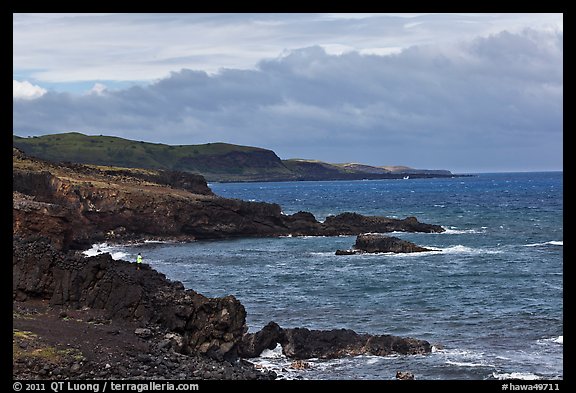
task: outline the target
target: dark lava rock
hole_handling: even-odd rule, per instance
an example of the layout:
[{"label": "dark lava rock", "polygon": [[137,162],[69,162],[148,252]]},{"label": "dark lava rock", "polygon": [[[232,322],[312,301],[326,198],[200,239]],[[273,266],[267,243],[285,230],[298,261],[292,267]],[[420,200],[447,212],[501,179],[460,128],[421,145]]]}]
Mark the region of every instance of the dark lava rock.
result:
[{"label": "dark lava rock", "polygon": [[[208,298],[191,290],[184,290],[181,283],[168,280],[164,275],[144,265],[138,271],[134,263],[113,260],[109,253],[87,258],[72,252],[64,253],[55,249],[50,242],[38,240],[20,240],[15,238],[13,244],[13,291],[15,300],[25,300],[29,297],[48,299],[52,305],[79,308],[84,307],[105,310],[109,318],[140,322],[145,325],[158,324],[163,328],[179,334],[183,339],[182,352],[204,354],[219,360],[236,358],[238,344],[247,330],[245,322],[246,313],[243,305],[234,297]],[[147,329],[139,329],[136,334],[148,337],[151,332]]]},{"label": "dark lava rock", "polygon": [[311,330],[304,328],[283,329],[274,322],[270,322],[259,332],[245,335],[240,346],[239,353],[242,357],[258,357],[265,348],[272,349],[278,344],[282,345],[283,354],[289,358],[298,359],[322,358],[326,359],[360,355],[365,354],[381,356],[386,356],[394,354],[402,354],[407,355],[431,353],[431,346],[427,341],[388,335],[379,335],[359,334],[352,330],[348,329],[318,330]]},{"label": "dark lava rock", "polygon": [[274,349],[278,343],[286,342],[283,329],[275,322],[269,322],[266,326],[256,333],[246,333],[243,337],[238,350],[238,355],[243,358],[251,358],[259,356],[265,349]]},{"label": "dark lava rock", "polygon": [[218,197],[209,190],[204,179],[196,175],[162,171],[152,175],[126,169],[112,171],[78,164],[54,163],[32,158],[14,149],[13,159],[13,234],[21,238],[39,236],[47,238],[60,250],[87,248],[94,243],[110,239],[118,241],[147,238],[164,239],[217,239],[234,237],[299,235],[320,236],[353,235],[369,232],[385,233],[394,231],[431,233],[445,231],[441,226],[423,223],[412,217],[401,219],[346,213],[328,217],[322,224],[309,212],[299,212],[292,215],[283,215],[280,205],[261,202],[249,202]]},{"label": "dark lava rock", "polygon": [[408,217],[404,219],[398,219],[376,216],[365,216],[355,213],[343,213],[336,216],[328,216],[323,224],[324,230],[326,235],[333,234],[357,234],[369,232],[378,233],[384,233],[396,231],[407,232],[440,233],[446,230],[438,225],[428,224],[419,222],[415,217]]},{"label": "dark lava rock", "polygon": [[365,253],[407,253],[433,251],[433,250],[419,246],[413,243],[396,237],[377,234],[366,234],[362,235],[358,235],[353,250],[337,250],[335,255],[349,255]]},{"label": "dark lava rock", "polygon": [[362,253],[358,250],[353,250],[353,249],[351,250],[337,250],[335,254],[338,255],[352,255],[358,254]]},{"label": "dark lava rock", "polygon": [[396,375],[396,379],[399,380],[413,380],[415,379],[414,374],[408,371],[397,371]]}]

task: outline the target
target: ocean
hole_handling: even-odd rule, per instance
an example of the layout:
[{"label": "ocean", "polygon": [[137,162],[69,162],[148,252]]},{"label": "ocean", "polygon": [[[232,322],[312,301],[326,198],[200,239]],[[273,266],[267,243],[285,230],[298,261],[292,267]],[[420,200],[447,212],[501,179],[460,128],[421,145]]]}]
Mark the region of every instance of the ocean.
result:
[{"label": "ocean", "polygon": [[278,346],[252,361],[274,370],[285,379],[395,379],[396,371],[411,371],[419,380],[563,379],[563,172],[539,173],[497,173],[453,178],[349,181],[209,184],[215,193],[225,197],[278,203],[285,214],[308,210],[320,220],[345,211],[399,218],[415,215],[419,221],[443,226],[447,231],[439,234],[397,233],[391,234],[436,251],[423,253],[335,256],[335,250],[352,248],[355,236],[258,238],[180,243],[147,243],[136,245],[96,246],[112,253],[115,258],[134,260],[139,251],[146,262],[172,279],[207,296],[216,297],[234,294],[246,307],[249,332],[256,332],[271,320],[283,327],[305,327],[311,329],[352,329],[359,333],[388,334],[427,340],[434,345],[432,354],[418,356],[362,356],[330,360],[310,359],[310,369],[294,370]]}]

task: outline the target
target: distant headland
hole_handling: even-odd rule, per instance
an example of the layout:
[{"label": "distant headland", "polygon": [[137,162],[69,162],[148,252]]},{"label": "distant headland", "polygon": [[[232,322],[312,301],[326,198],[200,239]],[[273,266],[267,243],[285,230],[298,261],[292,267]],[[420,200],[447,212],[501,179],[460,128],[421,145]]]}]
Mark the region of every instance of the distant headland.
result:
[{"label": "distant headland", "polygon": [[315,160],[299,159],[281,160],[274,151],[262,148],[221,143],[212,143],[197,145],[169,145],[130,140],[111,136],[91,136],[74,132],[24,138],[13,135],[13,146],[32,156],[53,161],[98,165],[178,171],[203,175],[209,182],[298,181],[399,179],[430,178],[468,176],[452,174],[449,170],[437,169],[416,169],[405,166],[376,166],[354,163],[334,164]]}]

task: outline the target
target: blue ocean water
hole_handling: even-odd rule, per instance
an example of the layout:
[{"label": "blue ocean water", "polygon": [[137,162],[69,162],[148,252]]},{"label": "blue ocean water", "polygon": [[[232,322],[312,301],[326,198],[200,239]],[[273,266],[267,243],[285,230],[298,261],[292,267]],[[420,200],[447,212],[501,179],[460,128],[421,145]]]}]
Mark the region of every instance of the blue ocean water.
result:
[{"label": "blue ocean water", "polygon": [[563,172],[479,174],[472,177],[427,179],[354,181],[210,184],[216,194],[227,197],[278,203],[287,215],[302,210],[312,212],[319,219],[346,211],[401,218],[414,215],[422,222],[442,225],[448,231],[440,234],[397,233],[393,235],[438,251],[402,255],[388,254],[335,256],[335,249],[351,248],[356,237],[294,237],[208,241],[175,244],[157,243],[113,247],[117,255],[129,259],[142,252],[146,261],[172,279],[182,281],[185,286],[211,297],[233,294],[245,305],[250,331],[257,331],[271,320],[283,327],[305,327],[313,329],[351,328],[360,333],[389,334],[425,339],[435,345],[433,353],[425,356],[364,356],[333,360],[310,360],[311,368],[304,371],[294,370],[279,350],[268,351],[254,361],[275,369],[286,378],[325,379],[394,379],[397,370],[410,370],[419,379],[563,379]]}]

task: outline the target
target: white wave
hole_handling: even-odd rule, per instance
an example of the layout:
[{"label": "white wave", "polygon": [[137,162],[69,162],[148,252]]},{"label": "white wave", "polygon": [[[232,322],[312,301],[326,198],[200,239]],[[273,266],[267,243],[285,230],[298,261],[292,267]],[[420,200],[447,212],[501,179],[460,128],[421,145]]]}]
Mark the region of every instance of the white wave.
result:
[{"label": "white wave", "polygon": [[88,257],[95,256],[105,252],[101,250],[107,247],[108,247],[107,243],[102,243],[98,244],[93,244],[91,248],[82,252],[82,254]]},{"label": "white wave", "polygon": [[448,357],[448,356],[453,357],[455,356],[468,358],[479,359],[483,356],[483,352],[476,352],[471,350],[459,349],[448,349],[445,348],[441,349],[437,349],[437,353],[440,355]]},{"label": "white wave", "polygon": [[316,256],[320,256],[324,257],[325,256],[334,256],[335,254],[335,252],[311,252],[310,255]]},{"label": "white wave", "polygon": [[[389,232],[366,232],[362,234],[367,235],[379,235],[383,236],[398,235],[404,235],[408,232],[402,231],[393,231]],[[347,235],[342,235],[345,236],[349,236]]]},{"label": "white wave", "polygon": [[563,240],[559,240],[561,241],[551,241],[540,243],[525,244],[524,246],[529,247],[534,247],[550,245],[561,246],[563,246]]},{"label": "white wave", "polygon": [[555,342],[563,345],[563,335],[558,337],[553,341]]},{"label": "white wave", "polygon": [[561,336],[537,340],[538,345],[539,344],[552,343],[559,344],[563,345],[563,335],[559,335]]},{"label": "white wave", "polygon": [[291,367],[292,361],[285,356],[282,352],[282,347],[277,344],[273,350],[266,349],[256,358],[250,359],[251,362],[258,368],[269,370],[276,372],[278,376],[277,379],[283,379],[290,380],[298,378],[302,378],[301,373],[304,370],[297,370]]},{"label": "white wave", "polygon": [[489,367],[493,368],[496,366],[489,364],[482,363],[464,362],[460,362],[447,360],[446,363],[447,364],[453,365],[461,367]]},{"label": "white wave", "polygon": [[[444,248],[436,251],[442,251],[442,254],[475,254],[473,255],[482,254],[482,255],[489,254],[501,254],[502,250],[491,249],[487,248],[474,248],[462,245],[463,244],[457,244],[457,245]],[[426,246],[422,246],[425,247],[430,248],[432,247]]]},{"label": "white wave", "polygon": [[444,253],[451,254],[470,253],[475,252],[473,248],[462,245],[457,245],[449,247],[442,249],[443,254]]},{"label": "white wave", "polygon": [[445,364],[461,367],[486,367],[495,369],[495,365],[487,362],[486,358],[484,353],[472,350],[458,349],[439,349],[434,351],[436,356],[438,356],[444,360]]},{"label": "white wave", "polygon": [[445,231],[441,233],[446,234],[476,234],[485,233],[485,227],[483,227],[483,230],[471,229],[457,229],[457,227],[442,227],[446,230]]},{"label": "white wave", "polygon": [[[417,258],[418,256],[429,255],[437,253],[443,251],[440,249],[436,249],[435,248],[424,245],[422,247],[430,248],[430,251],[418,252],[396,253],[394,252],[363,252],[355,254],[338,256],[341,258],[356,258],[369,259],[382,256],[398,258]],[[310,253],[316,255],[321,255],[325,256],[328,255],[332,256],[336,254],[331,252],[329,253]]]},{"label": "white wave", "polygon": [[112,259],[117,260],[125,259],[128,255],[127,253],[119,251],[115,252],[113,252],[111,253]]},{"label": "white wave", "polygon": [[492,374],[494,378],[498,379],[499,380],[506,380],[510,379],[519,380],[537,380],[542,378],[537,375],[532,373],[513,372],[511,373],[501,373],[493,372]]},{"label": "white wave", "polygon": [[503,252],[499,250],[487,249],[478,249],[469,247],[462,245],[457,245],[449,247],[439,250],[443,253],[448,254],[498,254]]},{"label": "white wave", "polygon": [[373,356],[369,358],[368,358],[366,362],[369,365],[375,364],[379,362],[382,359],[379,357]]},{"label": "white wave", "polygon": [[130,255],[125,252],[117,250],[120,247],[111,246],[106,243],[101,243],[97,244],[93,244],[91,248],[82,252],[82,254],[88,257],[94,256],[106,253],[110,254],[114,260],[119,260],[124,258]]},{"label": "white wave", "polygon": [[287,359],[287,358],[282,352],[282,348],[281,346],[277,344],[274,349],[270,350],[271,349],[266,349],[260,354],[259,358],[266,359]]}]

